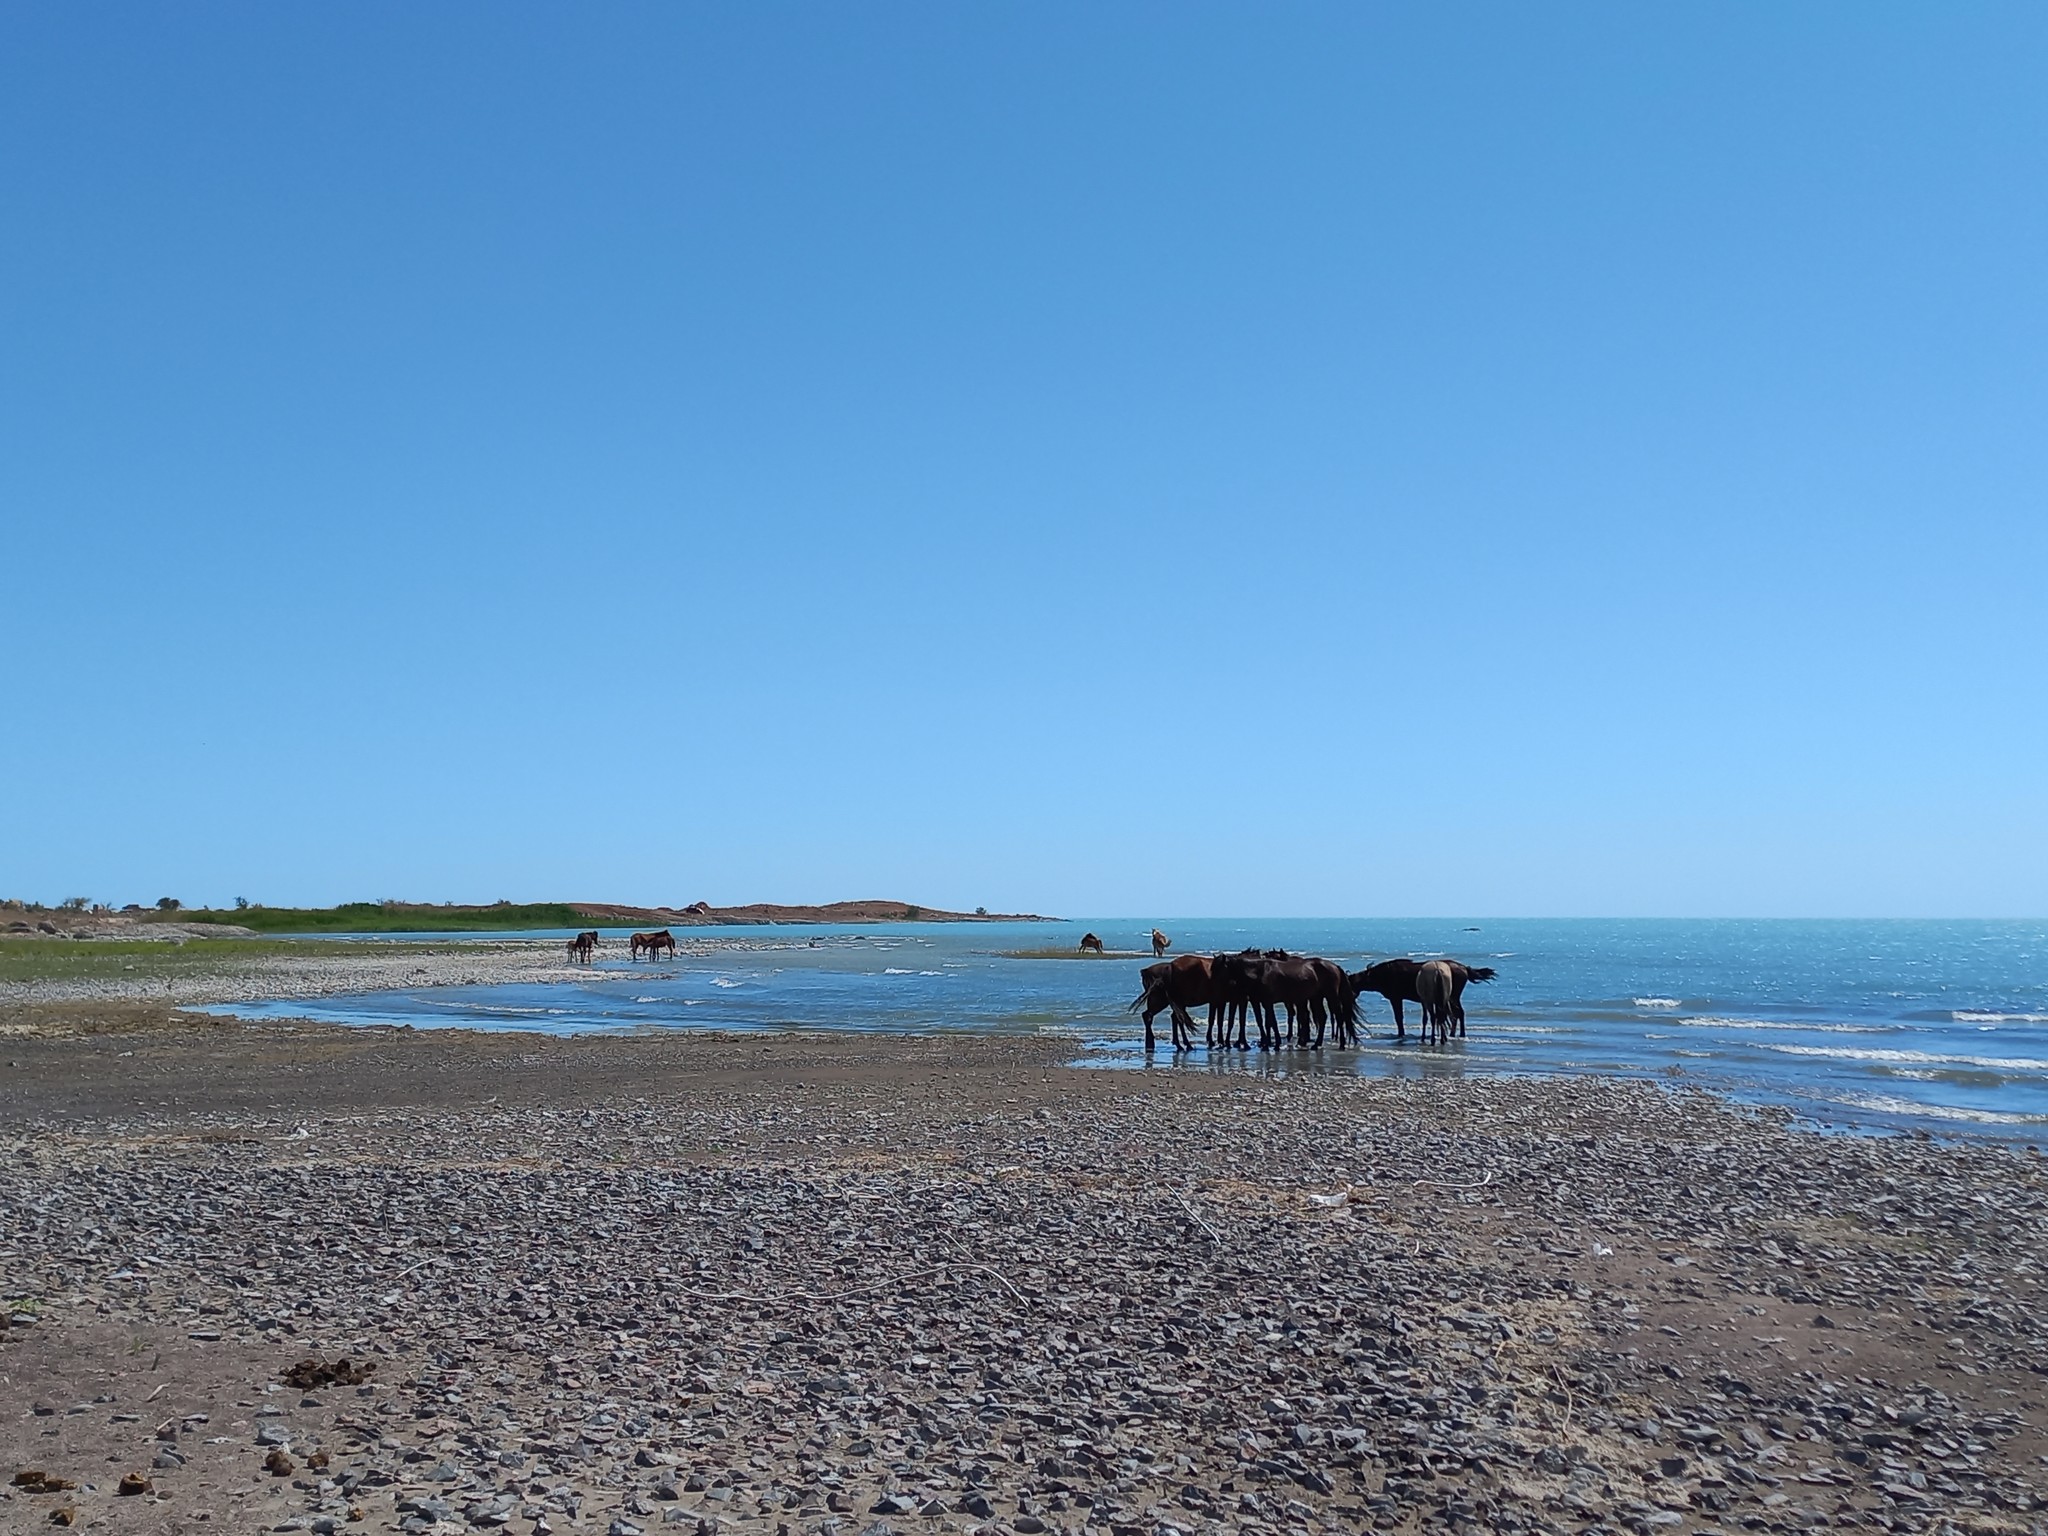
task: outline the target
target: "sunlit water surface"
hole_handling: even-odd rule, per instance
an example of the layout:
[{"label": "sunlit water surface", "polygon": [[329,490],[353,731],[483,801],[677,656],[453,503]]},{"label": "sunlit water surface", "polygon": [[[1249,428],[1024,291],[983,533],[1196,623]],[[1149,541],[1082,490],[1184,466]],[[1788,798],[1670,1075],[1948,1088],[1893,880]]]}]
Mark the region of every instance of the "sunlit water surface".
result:
[{"label": "sunlit water surface", "polygon": [[1264,920],[1167,923],[1178,952],[1207,953],[1256,945],[1326,955],[1355,970],[1371,956],[1447,954],[1499,970],[1497,981],[1468,990],[1469,1038],[1430,1048],[1395,1036],[1385,1003],[1367,994],[1368,1039],[1355,1051],[1182,1053],[1163,1048],[1147,1060],[1138,1021],[1127,1011],[1144,958],[1019,958],[1017,951],[1070,950],[1091,927],[1115,950],[1140,950],[1151,925],[1132,922],[679,929],[685,944],[716,947],[652,965],[626,959],[623,930],[608,932],[599,962],[578,982],[422,989],[243,1005],[221,1011],[337,1022],[572,1032],[654,1029],[807,1029],[900,1033],[1057,1033],[1074,1039],[1084,1060],[1104,1066],[1275,1074],[1311,1071],[1387,1075],[1600,1073],[1708,1086],[1752,1102],[1783,1104],[1818,1122],[1871,1130],[1925,1129],[2048,1141],[2048,923],[2002,922]]}]

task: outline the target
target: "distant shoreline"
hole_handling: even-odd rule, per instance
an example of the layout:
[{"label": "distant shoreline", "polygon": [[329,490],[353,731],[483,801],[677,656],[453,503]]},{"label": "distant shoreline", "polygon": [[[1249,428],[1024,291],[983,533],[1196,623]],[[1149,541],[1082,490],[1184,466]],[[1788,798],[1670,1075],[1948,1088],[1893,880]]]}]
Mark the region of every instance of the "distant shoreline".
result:
[{"label": "distant shoreline", "polygon": [[229,909],[184,909],[75,912],[10,906],[0,912],[0,928],[81,937],[107,937],[168,924],[180,927],[216,927],[240,933],[271,934],[341,933],[394,934],[571,929],[612,926],[695,927],[820,924],[1055,922],[1063,919],[1030,913],[961,912],[894,900],[857,900],[815,905],[757,903],[720,907],[701,902],[678,908],[595,902],[515,903],[464,905],[392,902],[356,902],[325,908],[295,908],[254,905]]}]

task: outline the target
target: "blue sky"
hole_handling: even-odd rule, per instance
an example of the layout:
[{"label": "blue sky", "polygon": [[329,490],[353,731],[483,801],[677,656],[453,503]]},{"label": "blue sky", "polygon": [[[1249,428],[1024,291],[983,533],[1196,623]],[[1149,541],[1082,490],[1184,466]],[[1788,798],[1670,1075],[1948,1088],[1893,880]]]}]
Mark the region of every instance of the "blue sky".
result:
[{"label": "blue sky", "polygon": [[9,632],[0,893],[39,898],[818,900],[863,896],[1075,914],[2048,914],[2042,574],[2048,547],[2048,12],[1861,4],[1797,6],[15,6],[0,17],[0,597]]}]

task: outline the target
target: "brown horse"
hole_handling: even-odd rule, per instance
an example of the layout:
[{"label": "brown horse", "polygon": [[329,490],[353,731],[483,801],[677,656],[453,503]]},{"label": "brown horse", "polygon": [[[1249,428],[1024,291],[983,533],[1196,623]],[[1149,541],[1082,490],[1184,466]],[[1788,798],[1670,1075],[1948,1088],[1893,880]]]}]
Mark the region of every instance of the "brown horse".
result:
[{"label": "brown horse", "polygon": [[1156,959],[1163,957],[1171,942],[1168,936],[1156,927],[1150,933],[1151,942]]},{"label": "brown horse", "polygon": [[[1404,1002],[1422,1002],[1417,990],[1417,978],[1424,962],[1404,957],[1380,962],[1348,976],[1354,993],[1377,992],[1389,1001],[1395,1018],[1398,1037],[1405,1038]],[[1455,960],[1445,960],[1452,972],[1451,1021],[1455,1034],[1465,1034],[1465,1017],[1461,994],[1468,983],[1485,983],[1494,979],[1498,972],[1492,967],[1472,967]]]},{"label": "brown horse", "polygon": [[1099,955],[1105,954],[1103,942],[1093,931],[1083,935],[1079,943],[1079,948],[1082,953],[1093,953]]},{"label": "brown horse", "polygon": [[675,942],[672,935],[667,929],[657,931],[633,934],[630,939],[631,957],[636,960],[644,953],[651,961],[657,953],[665,952],[672,958],[675,952]]},{"label": "brown horse", "polygon": [[588,930],[578,934],[567,942],[568,954],[572,960],[583,963],[591,963],[600,939],[596,930]]},{"label": "brown horse", "polygon": [[1174,1051],[1194,1048],[1194,1023],[1190,1009],[1214,1003],[1211,979],[1211,962],[1203,956],[1179,956],[1144,968],[1140,975],[1144,990],[1130,1005],[1130,1011],[1143,1013],[1148,1053],[1157,1047],[1152,1021],[1160,1011],[1169,1011]]}]

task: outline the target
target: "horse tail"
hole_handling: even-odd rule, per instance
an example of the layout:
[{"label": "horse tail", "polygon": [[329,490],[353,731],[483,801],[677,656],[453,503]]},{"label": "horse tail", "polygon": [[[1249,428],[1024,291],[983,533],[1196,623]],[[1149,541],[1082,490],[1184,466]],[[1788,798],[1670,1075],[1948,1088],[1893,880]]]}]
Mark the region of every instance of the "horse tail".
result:
[{"label": "horse tail", "polygon": [[1492,981],[1497,975],[1497,969],[1490,967],[1468,967],[1468,981],[1475,983],[1482,983]]}]

